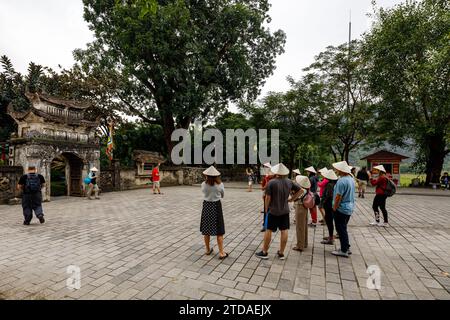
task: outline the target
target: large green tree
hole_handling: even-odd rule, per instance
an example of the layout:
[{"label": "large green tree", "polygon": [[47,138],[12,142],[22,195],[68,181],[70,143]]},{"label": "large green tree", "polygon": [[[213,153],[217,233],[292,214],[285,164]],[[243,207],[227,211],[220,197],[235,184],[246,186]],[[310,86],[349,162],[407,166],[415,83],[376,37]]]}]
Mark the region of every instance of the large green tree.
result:
[{"label": "large green tree", "polygon": [[361,55],[361,41],[352,41],[350,45],[330,46],[316,57],[314,63],[303,70],[307,73],[297,86],[310,87],[309,102],[310,106],[314,111],[314,119],[323,137],[322,142],[329,145],[329,150],[333,154],[335,161],[344,160],[349,161],[349,154],[363,143],[371,143],[370,138],[373,132],[373,115],[375,100],[369,89],[367,66]]},{"label": "large green tree", "polygon": [[410,140],[414,141],[418,157],[416,162],[426,173],[426,183],[438,182],[446,155],[450,153],[449,141],[450,109],[450,2],[446,0],[425,0],[421,1],[409,1],[389,9],[379,9],[376,13],[376,21],[373,28],[365,37],[365,54],[370,64],[369,76],[372,90],[381,100],[378,110],[378,124],[390,141],[397,144]]},{"label": "large green tree", "polygon": [[131,113],[140,117],[145,122],[162,124],[165,141],[169,154],[172,148],[171,134],[178,127],[187,128],[194,119],[203,119],[226,106],[229,101],[252,100],[256,98],[264,81],[274,70],[276,56],[282,53],[286,35],[281,31],[272,32],[266,27],[270,19],[268,12],[270,6],[268,0],[130,0],[126,1],[108,0],[84,0],[84,16],[96,38],[86,51],[77,50],[76,57],[87,73],[99,68],[104,73],[112,73],[117,77],[119,85],[114,87],[114,94],[119,93],[118,98]]}]

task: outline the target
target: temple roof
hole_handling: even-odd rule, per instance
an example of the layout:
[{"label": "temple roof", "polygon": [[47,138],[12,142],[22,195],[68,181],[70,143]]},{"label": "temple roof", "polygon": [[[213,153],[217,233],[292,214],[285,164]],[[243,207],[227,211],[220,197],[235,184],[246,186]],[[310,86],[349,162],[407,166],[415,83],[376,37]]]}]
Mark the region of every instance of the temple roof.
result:
[{"label": "temple roof", "polygon": [[380,150],[374,153],[361,158],[361,160],[375,160],[380,159],[399,160],[408,159],[409,157],[399,154],[389,151],[382,149],[384,150]]},{"label": "temple roof", "polygon": [[90,108],[92,106],[90,103],[82,101],[69,100],[47,95],[42,93],[32,93],[28,92],[24,94],[32,103],[36,103],[42,100],[55,105],[60,106],[76,109],[82,110]]}]

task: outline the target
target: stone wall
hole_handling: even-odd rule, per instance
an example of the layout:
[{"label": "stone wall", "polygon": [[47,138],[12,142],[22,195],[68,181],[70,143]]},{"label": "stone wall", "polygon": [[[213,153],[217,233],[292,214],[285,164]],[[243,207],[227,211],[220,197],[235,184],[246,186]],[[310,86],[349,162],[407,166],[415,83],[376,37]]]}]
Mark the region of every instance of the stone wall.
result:
[{"label": "stone wall", "polygon": [[[129,190],[141,188],[151,187],[151,174],[143,175],[137,174],[137,170],[130,168],[122,168],[119,170],[120,180],[120,185],[113,182],[114,176],[113,170],[109,169],[102,169],[100,177],[100,188],[102,192],[107,192],[123,190]],[[160,181],[161,187],[184,185],[191,185],[200,183],[203,181],[203,177],[202,173],[206,168],[186,167],[162,167],[160,170],[160,175],[161,179]]]},{"label": "stone wall", "polygon": [[193,167],[184,167],[182,168],[183,174],[183,180],[182,184],[187,185],[191,185],[200,183],[205,180],[204,179],[203,174],[202,172],[206,169],[205,168]]},{"label": "stone wall", "polygon": [[23,174],[23,168],[19,166],[0,166],[0,203],[8,203],[9,200],[14,198],[20,194],[16,189],[17,184],[20,178]]}]

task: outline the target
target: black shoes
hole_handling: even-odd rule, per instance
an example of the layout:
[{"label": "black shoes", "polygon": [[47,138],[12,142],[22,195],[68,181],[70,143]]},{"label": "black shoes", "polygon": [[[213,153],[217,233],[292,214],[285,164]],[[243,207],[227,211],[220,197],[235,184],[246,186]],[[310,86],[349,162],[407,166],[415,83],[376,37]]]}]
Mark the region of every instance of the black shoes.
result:
[{"label": "black shoes", "polygon": [[268,259],[268,253],[263,253],[265,252],[261,251],[257,253],[256,252],[256,257],[260,258],[261,259]]},{"label": "black shoes", "polygon": [[45,223],[45,220],[43,215],[40,215],[38,218],[41,224]]},{"label": "black shoes", "polygon": [[23,225],[30,225],[30,222],[26,221],[25,222],[24,220]]}]

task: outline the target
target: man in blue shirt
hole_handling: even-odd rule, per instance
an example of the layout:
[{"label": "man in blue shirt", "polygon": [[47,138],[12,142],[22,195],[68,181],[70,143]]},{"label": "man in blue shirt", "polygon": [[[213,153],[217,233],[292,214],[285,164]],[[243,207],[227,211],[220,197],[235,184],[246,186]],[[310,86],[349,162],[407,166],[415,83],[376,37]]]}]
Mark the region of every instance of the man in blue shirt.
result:
[{"label": "man in blue shirt", "polygon": [[335,163],[332,165],[340,177],[334,188],[333,199],[333,207],[335,224],[337,232],[339,236],[341,247],[340,249],[332,252],[333,255],[347,257],[351,254],[347,227],[349,221],[354,209],[355,203],[355,184],[353,176],[351,174],[352,167],[349,166],[345,160],[341,162]]}]

